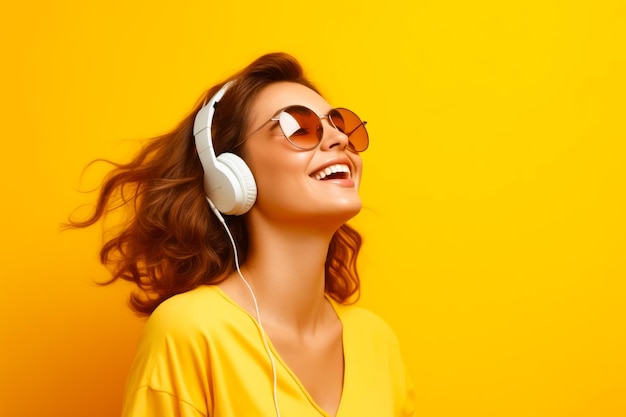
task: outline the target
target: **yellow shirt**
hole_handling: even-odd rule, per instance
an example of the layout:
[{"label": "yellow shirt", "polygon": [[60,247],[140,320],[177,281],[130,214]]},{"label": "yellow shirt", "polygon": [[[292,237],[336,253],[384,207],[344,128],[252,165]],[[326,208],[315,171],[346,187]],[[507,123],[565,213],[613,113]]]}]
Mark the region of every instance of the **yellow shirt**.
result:
[{"label": "yellow shirt", "polygon": [[[255,417],[276,416],[273,393],[273,381],[271,364],[255,319],[226,295],[218,286],[203,286],[173,297],[161,304],[148,319],[126,387],[122,417]],[[360,307],[343,305],[330,301],[343,325],[344,381],[342,396],[336,417],[405,417],[414,415],[414,394],[410,380],[405,370],[395,335],[379,317]],[[328,417],[327,413],[318,406],[270,343],[276,364],[278,405],[281,417]]]}]

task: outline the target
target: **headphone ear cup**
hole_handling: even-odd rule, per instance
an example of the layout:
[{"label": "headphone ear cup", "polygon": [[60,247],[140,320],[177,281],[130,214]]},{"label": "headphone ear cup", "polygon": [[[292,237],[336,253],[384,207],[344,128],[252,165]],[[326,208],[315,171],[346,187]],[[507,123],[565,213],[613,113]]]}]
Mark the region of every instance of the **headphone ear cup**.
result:
[{"label": "headphone ear cup", "polygon": [[221,153],[217,158],[217,167],[228,179],[228,184],[232,189],[232,194],[233,198],[218,199],[212,201],[221,213],[232,215],[241,215],[250,210],[256,200],[257,190],[255,179],[250,169],[244,161],[238,156],[232,153]]}]

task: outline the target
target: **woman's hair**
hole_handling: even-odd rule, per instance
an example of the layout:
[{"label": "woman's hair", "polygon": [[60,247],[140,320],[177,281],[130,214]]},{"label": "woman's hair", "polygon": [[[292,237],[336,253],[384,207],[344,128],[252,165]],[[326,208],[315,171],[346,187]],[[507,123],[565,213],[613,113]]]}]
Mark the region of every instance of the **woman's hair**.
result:
[{"label": "woman's hair", "polygon": [[[202,96],[192,111],[173,131],[150,140],[129,163],[121,164],[108,161],[114,167],[104,179],[93,214],[83,220],[69,220],[68,226],[76,228],[88,227],[121,208],[129,209],[128,220],[106,238],[100,253],[100,261],[111,269],[112,278],[103,284],[109,284],[119,279],[134,282],[139,288],[130,295],[130,306],[141,315],[148,315],[163,301],[176,294],[188,291],[200,285],[220,282],[235,268],[233,249],[222,225],[207,204],[203,183],[203,170],[197,154],[192,130],[196,113],[221,87],[222,83],[213,87]],[[292,57],[283,53],[273,53],[262,56],[226,81],[235,80],[216,108],[212,131],[214,148],[217,155],[227,151],[245,157],[242,137],[248,126],[250,107],[257,94],[266,86],[274,82],[287,81],[298,83],[318,91],[304,76],[300,64]],[[325,264],[325,292],[338,302],[347,303],[358,297],[360,284],[356,263],[362,240],[360,234],[348,225],[343,225],[336,231],[331,240]],[[244,264],[248,246],[248,234],[242,216],[225,216],[240,253],[240,261]]]}]

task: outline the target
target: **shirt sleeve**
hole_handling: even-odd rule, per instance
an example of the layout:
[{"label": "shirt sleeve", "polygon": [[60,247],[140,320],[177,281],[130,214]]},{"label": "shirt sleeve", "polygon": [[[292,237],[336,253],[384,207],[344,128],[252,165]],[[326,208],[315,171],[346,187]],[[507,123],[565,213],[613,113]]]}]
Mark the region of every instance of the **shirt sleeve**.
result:
[{"label": "shirt sleeve", "polygon": [[188,403],[167,392],[154,390],[149,387],[145,386],[138,389],[129,399],[125,404],[122,413],[122,417],[144,417],[148,416],[153,417],[208,417],[207,415]]},{"label": "shirt sleeve", "polygon": [[164,304],[162,308],[156,310],[146,324],[126,384],[122,417],[208,417],[212,406],[210,376],[211,371],[209,346],[204,333],[198,325],[196,315],[178,308],[178,304]]}]

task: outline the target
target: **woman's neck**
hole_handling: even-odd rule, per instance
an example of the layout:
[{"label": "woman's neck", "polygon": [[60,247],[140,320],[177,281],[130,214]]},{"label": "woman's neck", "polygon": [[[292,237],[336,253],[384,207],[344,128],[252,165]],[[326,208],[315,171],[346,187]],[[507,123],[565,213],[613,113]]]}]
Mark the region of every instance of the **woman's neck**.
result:
[{"label": "woman's neck", "polygon": [[[332,234],[319,232],[301,231],[289,228],[284,230],[265,231],[258,234],[251,233],[249,246],[245,264],[241,268],[241,272],[253,291],[263,318],[264,325],[304,332],[315,332],[315,328],[328,316],[329,306],[324,296],[325,280],[325,264],[329,244]],[[254,313],[254,303],[247,287],[236,271],[221,287],[250,312]]]}]

